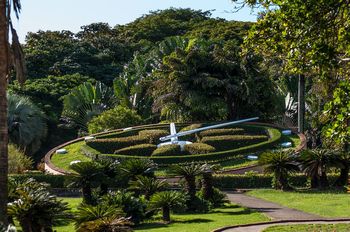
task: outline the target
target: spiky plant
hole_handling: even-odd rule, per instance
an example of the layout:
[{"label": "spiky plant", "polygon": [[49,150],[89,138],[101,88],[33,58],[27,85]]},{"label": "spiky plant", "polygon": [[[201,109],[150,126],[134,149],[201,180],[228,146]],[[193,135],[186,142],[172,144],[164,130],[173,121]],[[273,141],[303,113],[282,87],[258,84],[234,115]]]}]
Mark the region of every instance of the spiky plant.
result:
[{"label": "spiky plant", "polygon": [[152,195],[157,192],[160,191],[165,190],[165,189],[168,185],[169,184],[165,181],[167,180],[160,180],[155,178],[144,176],[137,176],[135,181],[131,181],[130,184],[130,188],[133,189],[140,191],[143,195],[144,194],[146,199],[149,200],[151,196]]},{"label": "spiky plant", "polygon": [[44,231],[52,231],[52,227],[70,219],[71,215],[68,211],[68,204],[57,199],[56,196],[50,194],[46,185],[41,184],[32,179],[28,179],[17,186],[14,195],[14,200],[8,204],[8,212],[9,216],[15,218],[19,223],[23,231],[23,232]]},{"label": "spiky plant", "polygon": [[128,160],[124,160],[121,164],[121,170],[124,174],[129,180],[136,180],[136,177],[140,175],[151,177],[154,177],[154,171],[157,167],[155,163],[151,160],[147,159],[126,159]]},{"label": "spiky plant", "polygon": [[192,163],[185,165],[175,165],[171,166],[170,171],[173,174],[178,175],[184,178],[186,182],[185,190],[188,195],[189,199],[188,197],[187,205],[190,210],[194,209],[194,207],[192,203],[195,202],[196,196],[196,176],[203,174],[204,169],[202,164],[198,164],[193,162]]},{"label": "spiky plant", "polygon": [[47,133],[47,126],[45,116],[43,112],[27,97],[25,97],[13,94],[7,94],[8,102],[8,113],[7,117],[9,136],[11,142],[15,144],[23,150],[28,154],[32,154],[39,150],[42,142],[46,137]]},{"label": "spiky plant", "polygon": [[295,159],[293,150],[276,150],[278,151],[268,152],[262,153],[259,158],[259,164],[264,166],[264,171],[268,173],[273,173],[275,182],[274,184],[276,189],[286,190],[290,189],[290,185],[288,183],[288,178],[289,174],[299,170],[299,168]]},{"label": "spiky plant", "polygon": [[321,188],[325,188],[329,187],[329,184],[327,176],[327,170],[331,167],[338,166],[338,159],[337,155],[333,151],[326,149],[314,149],[308,150],[303,151],[300,157],[300,161],[302,164],[302,169],[306,174],[306,175],[310,177],[312,181],[311,186],[313,188],[317,187]]},{"label": "spiky plant", "polygon": [[206,200],[210,200],[213,196],[214,192],[213,183],[213,173],[214,173],[220,169],[220,166],[216,164],[210,164],[206,163],[201,167],[203,168],[202,177],[203,198]]},{"label": "spiky plant", "polygon": [[159,192],[153,195],[150,200],[150,207],[153,209],[161,209],[162,211],[162,217],[164,222],[170,222],[170,210],[176,207],[185,207],[187,198],[182,192],[172,191],[165,191],[163,192]]},{"label": "spiky plant", "polygon": [[91,204],[93,203],[92,194],[92,187],[95,186],[103,180],[105,176],[104,175],[102,167],[98,164],[98,163],[90,161],[92,162],[81,162],[73,164],[69,168],[75,172],[71,175],[74,177],[73,182],[69,185],[72,186],[79,187],[82,189],[83,201],[87,204]]}]

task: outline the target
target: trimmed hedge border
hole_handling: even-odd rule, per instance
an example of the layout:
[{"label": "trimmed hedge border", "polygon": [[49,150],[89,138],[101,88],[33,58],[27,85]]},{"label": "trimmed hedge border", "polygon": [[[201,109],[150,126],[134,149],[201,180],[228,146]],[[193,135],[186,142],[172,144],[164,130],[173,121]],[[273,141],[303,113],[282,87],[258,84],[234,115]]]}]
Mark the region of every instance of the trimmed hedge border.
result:
[{"label": "trimmed hedge border", "polygon": [[[128,131],[124,129],[119,129],[108,131],[103,132],[91,135],[92,136],[102,138],[107,138],[124,137],[123,134],[128,132],[128,136],[137,134],[138,131],[148,129],[164,129],[164,127],[169,127],[168,122],[163,124],[152,124],[136,126],[133,127]],[[56,150],[63,148],[69,145],[77,142],[84,141],[85,137],[81,137],[67,142],[51,149],[45,156],[44,160],[45,164],[45,170],[52,174],[59,175],[63,175],[72,174],[68,171],[57,167],[51,162],[51,157],[54,155]],[[254,123],[247,123],[239,125],[240,128],[243,128],[249,132],[253,131],[258,132],[254,127],[271,127],[273,128],[286,129],[272,124],[266,123],[260,123],[256,122]],[[92,149],[82,146],[81,148],[87,156],[93,158],[100,155],[96,150]],[[272,146],[277,143],[281,137],[281,134],[278,139],[273,140],[265,142],[261,148],[262,149]],[[302,149],[305,145],[305,136],[302,134],[298,134],[301,139],[302,143],[297,149],[298,150]],[[182,128],[183,128],[192,124],[186,123],[177,123],[176,126]],[[237,153],[233,152],[236,154],[243,151],[236,151]],[[224,158],[222,159],[216,161],[228,159]],[[249,148],[248,150],[245,152],[249,152]],[[189,160],[185,162],[190,162]],[[192,159],[194,155],[193,154]],[[215,159],[212,160],[215,161]]]},{"label": "trimmed hedge border", "polygon": [[[194,155],[178,156],[171,156],[153,157],[149,158],[159,165],[168,165],[176,163],[186,163],[195,161],[198,162],[210,162],[224,160],[233,156],[240,154],[245,154],[258,151],[267,148],[271,148],[278,143],[281,138],[281,132],[277,129],[271,127],[263,126],[258,127],[261,131],[261,127],[268,131],[270,138],[266,141],[248,146],[235,149],[231,150],[215,152],[211,153]],[[109,157],[119,159],[133,159],[146,158],[144,157],[132,156],[124,155],[106,154],[102,154],[95,150],[94,157]],[[257,129],[257,127],[253,126],[248,126],[251,127]]]}]

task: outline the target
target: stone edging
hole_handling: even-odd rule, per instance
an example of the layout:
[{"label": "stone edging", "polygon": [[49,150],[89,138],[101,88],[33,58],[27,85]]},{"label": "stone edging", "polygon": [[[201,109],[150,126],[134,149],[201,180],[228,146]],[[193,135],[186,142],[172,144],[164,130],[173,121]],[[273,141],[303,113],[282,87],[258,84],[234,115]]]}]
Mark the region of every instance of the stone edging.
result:
[{"label": "stone edging", "polygon": [[298,223],[311,222],[309,223],[316,222],[350,222],[350,218],[342,218],[338,219],[325,219],[307,220],[285,220],[273,221],[256,223],[244,224],[242,225],[228,226],[212,230],[211,232],[222,232],[226,230],[231,229],[245,227],[257,226],[262,225],[270,225],[272,226],[276,224],[283,224],[294,223]]}]

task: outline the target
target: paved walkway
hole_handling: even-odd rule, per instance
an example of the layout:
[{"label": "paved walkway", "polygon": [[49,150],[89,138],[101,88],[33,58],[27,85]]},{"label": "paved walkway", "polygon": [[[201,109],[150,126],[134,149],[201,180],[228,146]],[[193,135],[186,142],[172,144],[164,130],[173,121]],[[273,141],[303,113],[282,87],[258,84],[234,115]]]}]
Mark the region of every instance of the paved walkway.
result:
[{"label": "paved walkway", "polygon": [[[346,223],[350,223],[350,220],[350,219],[329,219],[316,215],[311,214],[279,205],[279,204],[260,199],[246,195],[242,193],[234,192],[226,192],[229,200],[234,203],[263,213],[271,218],[272,222],[266,223],[258,223],[255,225],[245,226],[243,225],[217,231],[234,232],[259,232],[271,226],[278,225],[303,224],[325,224]],[[349,232],[350,230],[350,224],[349,225]],[[297,221],[299,222],[292,222]]]},{"label": "paved walkway", "polygon": [[273,220],[279,221],[280,220],[291,220],[289,219],[298,220],[315,220],[326,219],[322,217],[297,210],[285,207],[278,204],[253,197],[246,195],[242,193],[231,192],[227,192],[228,197],[230,201],[239,205],[249,208],[254,209],[265,214]]}]

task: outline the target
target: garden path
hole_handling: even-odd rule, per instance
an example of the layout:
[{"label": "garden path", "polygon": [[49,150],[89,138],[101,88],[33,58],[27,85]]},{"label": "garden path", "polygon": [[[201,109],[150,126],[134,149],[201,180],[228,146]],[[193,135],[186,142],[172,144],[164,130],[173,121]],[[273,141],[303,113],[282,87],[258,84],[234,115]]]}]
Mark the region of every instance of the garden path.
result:
[{"label": "garden path", "polygon": [[235,226],[214,230],[217,232],[221,231],[230,232],[259,232],[271,226],[276,225],[304,224],[325,224],[346,223],[350,223],[350,219],[340,219],[332,219],[326,218],[316,215],[311,214],[279,205],[279,204],[271,202],[257,198],[249,196],[239,192],[226,192],[228,198],[231,202],[242,206],[248,208],[253,209],[257,211],[265,214],[271,218],[271,222],[246,225]]}]

